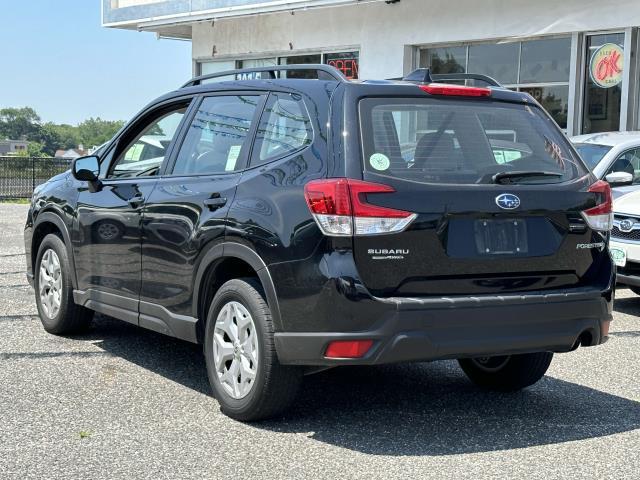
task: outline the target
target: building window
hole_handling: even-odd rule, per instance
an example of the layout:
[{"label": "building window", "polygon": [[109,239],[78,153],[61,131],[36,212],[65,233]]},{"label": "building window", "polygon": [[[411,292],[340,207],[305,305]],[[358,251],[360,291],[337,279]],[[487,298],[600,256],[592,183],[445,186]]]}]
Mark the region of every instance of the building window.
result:
[{"label": "building window", "polygon": [[490,76],[508,88],[529,93],[537,99],[563,129],[567,128],[570,69],[571,37],[545,38],[519,42],[505,43],[477,43],[465,45],[420,49],[420,66],[430,68],[433,74],[460,73],[478,73]]},{"label": "building window", "polygon": [[[220,72],[234,69],[281,65],[322,64],[332,65],[339,70],[349,79],[359,79],[359,52],[355,51],[348,52],[311,53],[302,55],[295,55],[254,59],[227,60],[217,61],[208,61],[200,62],[200,66],[199,70],[201,75],[212,73]],[[318,78],[314,71],[299,71],[297,72],[287,72],[286,78]]]},{"label": "building window", "polygon": [[619,33],[590,35],[585,37],[586,57],[586,71],[584,77],[584,99],[582,121],[582,133],[592,133],[608,131],[616,131],[620,129],[620,121],[622,94],[622,86],[624,59],[624,33]]}]

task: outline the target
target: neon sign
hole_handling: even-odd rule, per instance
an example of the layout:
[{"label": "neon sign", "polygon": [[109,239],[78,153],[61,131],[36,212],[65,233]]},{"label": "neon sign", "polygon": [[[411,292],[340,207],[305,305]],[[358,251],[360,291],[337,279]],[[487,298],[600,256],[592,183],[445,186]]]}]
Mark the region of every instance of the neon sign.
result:
[{"label": "neon sign", "polygon": [[598,48],[593,54],[591,58],[589,71],[591,80],[598,86],[602,88],[610,88],[620,84],[623,78],[624,52],[623,48],[616,44],[611,43],[607,43]]}]

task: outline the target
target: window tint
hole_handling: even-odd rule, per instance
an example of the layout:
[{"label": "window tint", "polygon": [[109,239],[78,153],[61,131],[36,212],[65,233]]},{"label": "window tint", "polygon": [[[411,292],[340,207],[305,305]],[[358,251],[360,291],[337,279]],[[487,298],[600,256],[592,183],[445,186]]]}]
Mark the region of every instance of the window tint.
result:
[{"label": "window tint", "polygon": [[607,175],[614,172],[625,172],[633,175],[633,184],[640,184],[640,149],[633,149],[626,152],[616,159],[606,174]]},{"label": "window tint", "polygon": [[240,163],[242,156],[246,154],[247,138],[256,109],[260,101],[260,96],[222,96],[208,97],[203,100],[189,128],[179,152],[173,172],[176,175],[214,174],[235,171],[242,167]]},{"label": "window tint", "polygon": [[253,158],[251,166],[259,165],[277,157],[281,157],[297,150],[311,143],[312,139],[312,131],[310,121],[301,99],[287,94],[271,94],[257,132]]},{"label": "window tint", "polygon": [[494,174],[509,171],[541,171],[555,173],[559,176],[531,177],[520,182],[545,183],[566,181],[585,174],[585,168],[573,154],[561,132],[537,107],[515,104],[467,100],[405,99],[372,99],[364,99],[360,105],[365,169],[374,173],[421,182],[459,184],[492,183]]},{"label": "window tint", "polygon": [[167,113],[156,119],[146,126],[125,149],[118,156],[109,176],[113,178],[156,175],[167,153],[167,149],[174,137],[186,110],[186,106],[177,110]]}]

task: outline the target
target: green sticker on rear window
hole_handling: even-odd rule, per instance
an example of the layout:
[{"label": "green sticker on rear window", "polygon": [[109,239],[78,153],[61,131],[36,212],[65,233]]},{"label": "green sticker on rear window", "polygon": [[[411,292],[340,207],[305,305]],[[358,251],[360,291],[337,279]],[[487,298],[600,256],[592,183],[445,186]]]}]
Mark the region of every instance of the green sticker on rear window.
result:
[{"label": "green sticker on rear window", "polygon": [[390,162],[389,158],[385,155],[381,153],[375,153],[370,156],[369,162],[372,168],[376,170],[381,171],[387,170],[390,166]]}]

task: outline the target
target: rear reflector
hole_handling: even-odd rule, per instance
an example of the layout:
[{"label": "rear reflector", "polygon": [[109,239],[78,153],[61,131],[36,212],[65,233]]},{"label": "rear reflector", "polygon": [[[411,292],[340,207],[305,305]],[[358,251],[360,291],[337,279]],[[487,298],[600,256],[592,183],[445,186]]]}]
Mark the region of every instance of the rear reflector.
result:
[{"label": "rear reflector", "polygon": [[373,344],[373,340],[356,340],[352,341],[337,341],[331,342],[327,348],[325,355],[326,358],[361,358],[368,352]]},{"label": "rear reflector", "polygon": [[417,216],[413,213],[375,205],[366,202],[366,195],[371,194],[391,193],[395,191],[391,186],[343,178],[315,180],[305,185],[305,197],[310,210],[316,222],[324,234],[331,236],[371,235],[400,232],[406,228]]},{"label": "rear reflector", "polygon": [[591,229],[599,231],[607,231],[611,230],[613,222],[613,202],[610,184],[600,179],[592,185],[587,192],[598,193],[598,205],[582,212],[583,217]]},{"label": "rear reflector", "polygon": [[456,96],[479,97],[486,97],[491,96],[491,89],[483,87],[471,87],[447,84],[428,84],[426,85],[419,85],[419,88],[425,92],[433,95]]}]

